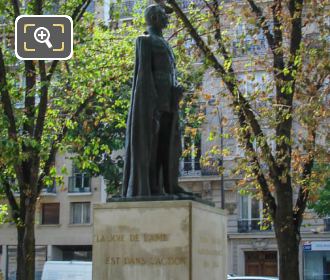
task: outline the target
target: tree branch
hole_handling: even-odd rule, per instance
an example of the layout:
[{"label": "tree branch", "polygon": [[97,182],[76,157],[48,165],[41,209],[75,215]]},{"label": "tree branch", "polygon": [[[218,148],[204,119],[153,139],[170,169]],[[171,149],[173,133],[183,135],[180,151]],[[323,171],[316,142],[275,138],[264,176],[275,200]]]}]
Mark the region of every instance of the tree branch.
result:
[{"label": "tree branch", "polygon": [[[263,200],[267,205],[271,216],[273,221],[275,221],[275,217],[277,206],[274,198],[270,191],[269,185],[265,177],[259,161],[256,155],[256,152],[251,141],[251,132],[247,129],[243,134],[244,141],[243,143],[244,145],[253,168],[253,172],[258,182],[262,192]],[[238,113],[239,118],[239,123],[241,128],[246,128],[247,125],[243,111],[240,109]]]},{"label": "tree branch", "polygon": [[[45,116],[47,111],[48,95],[48,89],[53,75],[55,71],[58,64],[58,60],[54,60],[51,64],[48,74],[46,74],[45,64],[44,61],[39,61],[40,76],[43,83],[41,89],[41,94],[39,106],[39,111],[37,119],[36,127],[35,132],[35,137],[39,142],[42,136],[43,127]],[[81,19],[83,15],[91,1],[92,0],[84,0],[81,4],[77,6],[72,15],[72,18],[74,22],[74,25]],[[41,0],[38,1],[41,2]]]},{"label": "tree branch", "polygon": [[[74,23],[74,27],[76,23],[80,20],[87,8],[91,1],[92,0],[86,0],[77,6],[73,13],[71,17],[72,18]],[[50,83],[52,76],[54,73],[56,69],[57,65],[59,61],[55,60],[51,63],[51,65],[47,75],[47,78]],[[87,3],[89,4],[86,4]]]},{"label": "tree branch", "polygon": [[0,176],[0,184],[3,185],[6,196],[12,211],[12,215],[15,222],[19,219],[19,206],[16,200],[10,185],[9,182]]},{"label": "tree branch", "polygon": [[14,11],[15,18],[16,18],[20,15],[20,11],[19,7],[20,5],[18,0],[11,0]]},{"label": "tree branch", "polygon": [[35,14],[40,15],[42,15],[43,4],[43,0],[35,0],[34,4],[34,8]]},{"label": "tree branch", "polygon": [[[43,179],[47,176],[49,176],[49,172],[55,161],[55,157],[58,149],[58,144],[60,144],[66,135],[69,129],[67,125],[64,125],[63,129],[62,127],[62,132],[58,134],[56,138],[51,145],[50,152],[48,157],[46,161],[42,172],[38,180],[38,192],[39,194],[43,187]],[[92,100],[96,95],[96,92],[93,92],[90,96],[86,98],[84,102],[80,105],[70,118],[70,121],[74,121],[82,112]]]},{"label": "tree branch", "polygon": [[8,135],[10,139],[17,141],[17,132],[15,119],[12,105],[10,96],[9,94],[7,81],[6,76],[6,70],[4,62],[2,50],[0,45],[0,83],[1,97],[1,101],[3,108],[5,114],[8,121]]},{"label": "tree branch", "polygon": [[[6,71],[2,50],[0,45],[0,92],[1,96],[0,100],[6,117],[8,122],[8,138],[13,141],[17,144],[17,130],[15,118],[12,104],[10,96],[8,89],[8,86],[6,76]],[[19,183],[23,183],[23,174],[21,166],[20,166],[18,160],[14,165],[15,170]],[[20,153],[18,149],[15,149],[18,157]]]},{"label": "tree branch", "polygon": [[301,42],[302,38],[302,18],[303,0],[290,0],[289,3],[289,9],[291,17],[291,22],[292,26],[291,33],[290,52],[290,56],[288,68],[291,70],[291,73],[295,70],[297,69],[297,65],[293,62],[295,62],[295,58],[300,47]]},{"label": "tree branch", "polygon": [[26,119],[23,126],[23,130],[27,132],[28,132],[28,134],[32,136],[33,135],[35,116],[35,97],[36,75],[36,71],[34,61],[29,60],[25,60],[27,61],[24,61],[25,67],[25,78],[26,82],[25,95],[25,113]]},{"label": "tree branch", "polygon": [[[213,7],[208,6],[213,15],[215,22],[216,27],[215,36],[214,36],[216,41],[217,41],[220,51],[225,59],[225,60],[229,59],[229,57],[228,52],[223,43],[222,35],[221,31],[220,16],[219,5],[218,0],[214,0],[213,3]],[[230,66],[230,69],[232,73],[233,71],[232,66]],[[207,3],[207,1],[205,0],[204,1]]]},{"label": "tree branch", "polygon": [[265,36],[267,40],[269,46],[273,54],[274,58],[274,66],[276,70],[275,76],[277,76],[283,72],[278,70],[284,70],[284,63],[283,52],[281,48],[283,39],[282,38],[282,33],[281,29],[282,25],[278,17],[280,16],[282,7],[281,4],[281,0],[275,0],[272,8],[273,14],[273,18],[274,26],[273,28],[274,36],[271,34],[269,25],[260,7],[256,4],[254,0],[247,0],[253,13],[254,13],[257,19],[257,26],[262,29]]},{"label": "tree branch", "polygon": [[47,79],[46,72],[45,62],[41,59],[39,62],[39,67],[41,86],[41,90],[40,88],[41,93],[40,97],[39,110],[37,118],[35,130],[34,134],[34,138],[39,142],[41,138],[43,132],[45,117],[47,111],[48,101],[48,96],[49,80]]},{"label": "tree branch", "polygon": [[301,225],[303,220],[303,214],[306,208],[308,199],[309,197],[309,188],[308,190],[310,176],[311,174],[314,163],[315,153],[316,128],[314,127],[313,129],[309,129],[308,138],[310,139],[310,143],[311,147],[308,153],[308,160],[307,158],[305,165],[304,163],[303,171],[301,176],[302,184],[299,189],[298,197],[296,202],[294,214],[295,218],[295,222],[296,228],[300,228]]},{"label": "tree branch", "polygon": [[[211,65],[221,76],[228,90],[233,96],[233,107],[237,108],[242,108],[246,121],[249,125],[253,134],[256,138],[260,138],[265,139],[264,134],[254,114],[250,105],[239,90],[237,79],[232,69],[228,73],[224,68],[219,62],[214,54],[204,41],[200,36],[190,21],[177,4],[175,0],[167,0],[179,18],[180,18],[184,25],[188,30],[191,36],[195,41],[200,50],[204,53],[206,59]],[[271,174],[270,178],[273,180],[275,186],[279,187],[280,183],[278,179],[278,174],[279,174],[275,160],[268,145],[265,140],[262,146],[261,144],[262,153],[265,158],[265,161],[269,167]]]},{"label": "tree branch", "polygon": [[275,49],[274,38],[270,31],[270,29],[266,19],[260,7],[256,5],[255,1],[253,0],[247,0],[251,8],[252,12],[256,15],[257,21],[257,26],[262,29],[265,36],[267,40],[269,46],[274,55],[275,53]]},{"label": "tree branch", "polygon": [[73,20],[76,22],[78,22],[82,17],[88,7],[91,2],[91,0],[85,0],[87,1],[83,3],[79,14],[77,15],[76,19]]},{"label": "tree branch", "polygon": [[283,71],[285,65],[284,62],[284,56],[282,47],[283,47],[282,21],[281,16],[282,18],[282,4],[281,0],[275,0],[273,5],[272,7],[273,19],[274,27],[273,25],[274,39],[274,68],[275,77],[279,77],[283,80],[284,76]]}]

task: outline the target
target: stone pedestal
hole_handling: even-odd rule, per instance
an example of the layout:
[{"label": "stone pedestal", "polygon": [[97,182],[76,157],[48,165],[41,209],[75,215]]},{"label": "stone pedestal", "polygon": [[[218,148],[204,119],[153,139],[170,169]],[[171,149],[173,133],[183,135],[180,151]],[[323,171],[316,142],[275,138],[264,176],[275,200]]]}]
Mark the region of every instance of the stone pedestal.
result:
[{"label": "stone pedestal", "polygon": [[116,202],[104,204],[98,204],[94,206],[93,260],[93,280],[222,280],[226,280],[226,255],[227,251],[226,218],[222,210],[198,202],[182,200],[182,201]]}]

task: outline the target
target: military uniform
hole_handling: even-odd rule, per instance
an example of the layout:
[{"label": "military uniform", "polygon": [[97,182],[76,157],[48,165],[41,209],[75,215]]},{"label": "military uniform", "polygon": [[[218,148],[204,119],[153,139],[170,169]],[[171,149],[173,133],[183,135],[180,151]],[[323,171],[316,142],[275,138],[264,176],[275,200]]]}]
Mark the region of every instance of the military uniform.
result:
[{"label": "military uniform", "polygon": [[136,58],[130,110],[127,123],[126,142],[126,153],[124,171],[123,196],[127,197],[136,196],[140,196],[161,195],[165,192],[170,194],[175,193],[178,183],[178,173],[180,150],[181,147],[178,120],[178,104],[180,92],[177,82],[175,60],[172,49],[162,36],[150,27],[146,34],[138,37],[136,43]]}]

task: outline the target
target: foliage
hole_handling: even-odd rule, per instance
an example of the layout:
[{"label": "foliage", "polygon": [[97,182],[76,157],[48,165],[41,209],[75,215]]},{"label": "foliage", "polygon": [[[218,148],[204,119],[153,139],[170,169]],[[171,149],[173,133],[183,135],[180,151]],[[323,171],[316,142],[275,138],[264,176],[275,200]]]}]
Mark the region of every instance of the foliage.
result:
[{"label": "foliage", "polygon": [[[273,167],[283,168],[278,183],[291,181],[294,189],[305,186],[311,191],[322,186],[324,171],[319,169],[305,170],[308,174],[303,173],[309,163],[327,161],[326,127],[329,83],[329,47],[326,2],[319,1],[316,9],[311,9],[309,0],[304,6],[304,12],[301,17],[303,29],[299,43],[291,32],[292,19],[289,8],[279,7],[278,24],[282,28],[274,26],[272,10],[274,0],[254,7],[254,1],[247,1],[246,5],[241,3],[229,3],[221,2],[217,4],[213,1],[197,4],[191,3],[185,15],[180,13],[183,6],[175,1],[167,1],[178,16],[178,24],[183,27],[179,35],[181,40],[188,41],[190,36],[196,41],[193,45],[195,60],[203,61],[204,69],[214,69],[205,75],[214,82],[210,86],[217,90],[216,107],[231,107],[234,114],[238,116],[242,115],[242,121],[229,124],[226,116],[222,118],[222,125],[227,129],[221,134],[217,125],[210,132],[209,141],[214,141],[234,135],[245,150],[245,157],[238,160],[237,175],[241,176],[244,169],[244,176],[240,183],[240,187],[253,185],[262,192],[257,173],[263,172],[269,184],[269,189],[272,193],[276,184],[272,179]],[[274,46],[268,37],[278,35],[276,32],[281,32],[281,46]],[[203,88],[199,95],[205,100],[210,99],[209,88]],[[263,13],[264,18],[255,17],[256,7]],[[213,145],[213,154],[219,154],[220,150]],[[223,156],[230,155],[230,151],[222,150]]]},{"label": "foliage", "polygon": [[321,165],[317,167],[320,168],[325,169],[326,176],[327,176],[325,180],[325,184],[323,188],[316,189],[316,192],[311,195],[311,200],[308,206],[309,208],[314,210],[320,217],[326,217],[330,215],[330,179],[329,174],[330,168],[328,164],[326,165]]},{"label": "foliage", "polygon": [[319,199],[316,202],[312,203],[311,203],[310,207],[315,210],[316,213],[321,217],[325,217],[330,215],[330,179],[328,179],[324,188],[318,191],[318,195]]},{"label": "foliage", "polygon": [[[91,0],[74,0],[66,1],[60,6],[51,1],[43,1],[39,0],[29,1],[22,7],[18,1],[14,0],[9,4],[4,0],[0,0],[0,13],[5,31],[0,51],[0,191],[5,194],[18,233],[17,280],[34,279],[34,224],[36,204],[42,188],[52,184],[54,180],[59,180],[54,165],[57,152],[79,152],[80,167],[99,172],[99,167],[94,163],[103,158],[103,154],[109,157],[113,150],[121,146],[120,140],[125,123],[128,95],[122,86],[129,84],[133,65],[134,38],[136,37],[140,25],[122,24],[110,30],[104,23],[95,21],[94,16],[85,12]],[[20,61],[15,57],[13,47],[14,19],[21,14],[70,14],[74,23],[74,57],[67,62],[59,61]],[[17,190],[19,197],[13,195]]]},{"label": "foliage", "polygon": [[8,205],[6,204],[0,204],[0,224],[2,224],[6,222],[8,218]]},{"label": "foliage", "polygon": [[119,28],[113,30],[100,26],[95,26],[86,33],[84,27],[80,36],[85,42],[77,47],[80,57],[77,54],[73,60],[68,61],[66,68],[71,69],[61,76],[60,84],[54,86],[60,91],[70,92],[76,98],[76,92],[98,92],[97,97],[89,103],[85,110],[72,125],[72,129],[68,130],[67,138],[64,142],[67,149],[76,154],[75,163],[82,170],[88,170],[94,175],[102,174],[106,180],[112,180],[113,173],[107,171],[112,170],[117,173],[116,166],[111,158],[114,151],[123,149],[124,143],[125,125],[128,109],[134,58],[134,42],[136,37],[140,32],[138,25],[134,26],[123,25]]},{"label": "foliage", "polygon": [[[244,156],[238,160],[238,167],[235,174],[240,179],[239,186],[261,198],[273,222],[279,248],[279,258],[291,260],[280,264],[280,279],[299,279],[298,254],[298,247],[300,240],[300,230],[305,210],[311,193],[323,186],[325,177],[323,170],[313,168],[314,164],[328,162],[327,146],[328,132],[326,125],[328,120],[329,68],[329,29],[328,20],[329,4],[324,0],[310,1],[295,0],[283,1],[256,1],[252,0],[240,1],[192,1],[187,10],[186,2],[167,0],[167,4],[174,10],[184,37],[194,39],[197,56],[196,60],[202,61],[207,71],[205,80],[206,90],[214,89],[221,109],[229,107],[236,118],[219,120],[220,126],[214,128],[209,139],[218,143],[228,135],[234,135],[244,150]],[[214,144],[211,149],[216,155],[225,156],[228,151]]]},{"label": "foliage", "polygon": [[[103,175],[106,180],[108,193],[114,194],[119,193],[122,179],[123,160],[121,156],[124,147],[125,125],[128,111],[129,101],[132,85],[134,54],[134,43],[137,36],[142,34],[145,29],[142,9],[148,4],[142,1],[133,7],[132,22],[117,23],[121,14],[114,9],[112,25],[117,27],[110,29],[94,25],[93,29],[80,35],[87,42],[78,46],[84,59],[72,60],[67,63],[66,68],[73,69],[76,71],[67,71],[67,77],[62,74],[62,85],[66,86],[65,90],[69,89],[74,92],[84,90],[84,85],[81,81],[83,76],[92,75],[94,79],[100,76],[95,88],[101,87],[103,95],[91,102],[77,120],[77,125],[68,131],[68,148],[76,154],[75,163],[81,169],[90,171],[94,175]],[[201,82],[201,69],[192,69],[194,61],[187,53],[181,39],[173,35],[176,31],[172,21],[164,37],[169,38],[174,48],[179,76],[179,80],[188,93],[184,98],[181,105],[182,109],[185,113],[182,117],[182,127],[186,127],[189,121],[196,131],[202,122],[203,114],[195,114],[195,110],[189,109],[198,106],[198,99],[192,97],[196,88]],[[93,55],[93,49],[98,50],[98,56]],[[86,86],[91,91],[91,85],[89,80]],[[59,85],[55,85],[59,91],[63,91]],[[120,79],[112,76],[114,72]],[[107,42],[113,42],[110,46]],[[76,85],[75,89],[71,84]],[[196,132],[192,138],[196,137]]]}]

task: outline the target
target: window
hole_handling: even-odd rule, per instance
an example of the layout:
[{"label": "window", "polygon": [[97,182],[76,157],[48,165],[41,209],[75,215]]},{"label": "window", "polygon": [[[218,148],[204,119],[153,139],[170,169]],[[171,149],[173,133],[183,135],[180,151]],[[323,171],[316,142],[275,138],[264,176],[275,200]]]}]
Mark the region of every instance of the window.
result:
[{"label": "window", "polygon": [[[312,251],[304,251],[304,279],[307,280],[315,280],[313,279],[327,280],[329,279],[330,271],[330,252],[328,251],[322,251],[318,249],[318,251],[315,251],[312,249]],[[327,248],[328,244],[328,241],[317,241],[323,248]],[[312,248],[313,248],[313,243],[315,242],[312,242]]]},{"label": "window", "polygon": [[[239,24],[236,29],[234,34],[236,38],[232,42],[232,50],[234,55],[238,57],[240,56],[251,55],[256,54],[254,55],[264,54],[267,49],[267,44],[266,39],[264,35],[263,30],[260,29],[258,33],[253,31],[256,34],[251,35],[250,33],[254,29],[252,25]],[[270,30],[273,27],[269,24]]]},{"label": "window", "polygon": [[183,137],[183,148],[186,152],[186,154],[181,160],[180,166],[181,176],[197,176],[201,175],[200,161],[201,153],[201,141],[200,137],[196,137],[195,139],[191,139],[190,137]]},{"label": "window", "polygon": [[325,231],[329,232],[330,230],[330,216],[329,216],[325,218],[324,221],[324,231]]},{"label": "window", "polygon": [[74,176],[69,177],[69,192],[73,193],[78,192],[91,192],[91,176],[86,172],[79,170],[74,164],[73,166],[73,170],[72,175]]},{"label": "window", "polygon": [[257,231],[262,230],[261,226],[266,226],[266,225],[263,220],[263,202],[251,196],[241,196],[240,199],[240,218],[238,221],[238,232],[242,232]]},{"label": "window", "polygon": [[90,222],[90,202],[73,202],[75,203],[71,203],[71,224],[89,224]]},{"label": "window", "polygon": [[59,224],[59,214],[60,204],[58,203],[44,203],[46,204],[42,204],[42,224]]}]

